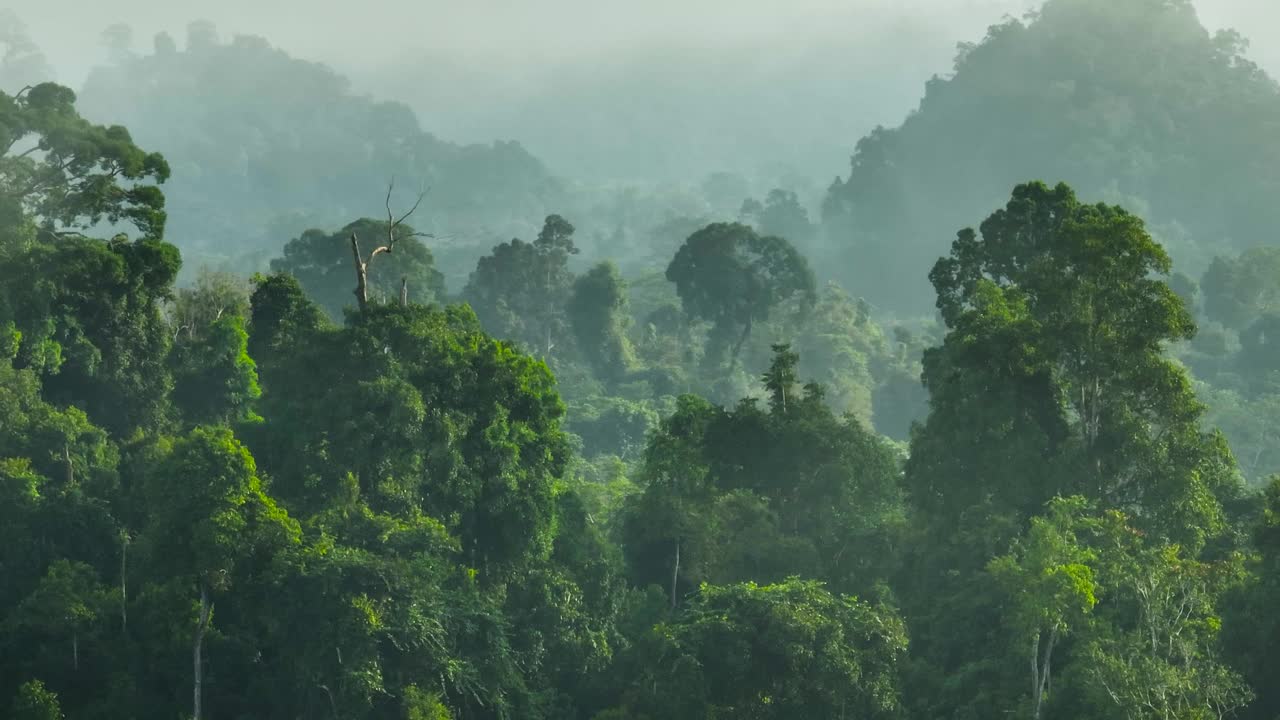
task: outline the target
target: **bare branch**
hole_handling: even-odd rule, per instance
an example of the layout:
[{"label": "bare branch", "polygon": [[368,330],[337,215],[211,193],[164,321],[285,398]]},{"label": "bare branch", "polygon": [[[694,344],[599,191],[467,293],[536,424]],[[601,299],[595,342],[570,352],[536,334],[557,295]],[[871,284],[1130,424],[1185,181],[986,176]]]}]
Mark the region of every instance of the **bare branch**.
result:
[{"label": "bare branch", "polygon": [[395,186],[395,176],[393,175],[389,182],[385,200],[385,206],[387,214],[389,227],[394,227],[395,223],[390,205],[392,192]]},{"label": "bare branch", "polygon": [[431,188],[427,188],[420,192],[415,202],[411,208],[392,223],[393,227],[398,226],[405,220],[414,214]]}]

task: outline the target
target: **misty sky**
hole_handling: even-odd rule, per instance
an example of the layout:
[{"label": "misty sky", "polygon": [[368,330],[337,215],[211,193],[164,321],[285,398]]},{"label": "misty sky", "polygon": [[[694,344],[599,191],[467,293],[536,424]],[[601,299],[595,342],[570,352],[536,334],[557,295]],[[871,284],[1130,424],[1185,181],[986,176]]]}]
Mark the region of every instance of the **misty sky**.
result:
[{"label": "misty sky", "polygon": [[[260,34],[293,54],[326,61],[340,68],[356,68],[389,60],[401,54],[427,48],[496,57],[563,60],[619,49],[641,49],[671,45],[690,46],[760,44],[783,46],[806,43],[814,34],[856,36],[869,15],[916,15],[954,28],[954,40],[977,39],[983,28],[1007,13],[1019,14],[1037,3],[1032,0],[465,0],[367,0],[357,3],[318,3],[313,0],[146,0],[9,0],[53,63],[63,81],[75,84],[99,55],[98,34],[115,21],[132,25],[141,46],[157,31],[165,28],[179,37],[188,21],[201,17],[214,21],[224,33]],[[1236,26],[1254,40],[1254,56],[1270,69],[1280,68],[1280,11],[1269,0],[1199,0],[1196,4],[1209,27]]]},{"label": "misty sky", "polygon": [[[101,31],[116,22],[132,26],[136,50],[149,52],[155,32],[166,29],[181,45],[187,24],[196,18],[214,21],[224,39],[237,34],[257,34],[296,57],[324,62],[351,79],[353,90],[413,106],[426,130],[456,143],[518,140],[557,171],[580,179],[669,180],[723,170],[809,177],[815,193],[844,168],[855,141],[877,125],[896,126],[917,103],[930,75],[949,72],[958,41],[979,41],[990,25],[1038,6],[1042,0],[365,0],[359,3],[323,3],[307,0],[0,0],[11,4],[64,83],[78,88],[89,68],[106,58]],[[1208,28],[1235,27],[1251,39],[1251,56],[1273,74],[1280,74],[1280,6],[1278,0],[1196,0],[1200,14]],[[724,112],[734,117],[732,133],[720,130]]]}]

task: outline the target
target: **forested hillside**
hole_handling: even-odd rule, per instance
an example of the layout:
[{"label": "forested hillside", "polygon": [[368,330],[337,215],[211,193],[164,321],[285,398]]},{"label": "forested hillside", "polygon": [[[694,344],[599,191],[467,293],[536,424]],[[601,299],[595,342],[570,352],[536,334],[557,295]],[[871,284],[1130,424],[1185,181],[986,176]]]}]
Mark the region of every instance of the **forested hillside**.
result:
[{"label": "forested hillside", "polygon": [[177,171],[167,193],[174,220],[168,237],[202,262],[237,267],[264,260],[277,248],[306,229],[342,224],[378,202],[389,176],[399,177],[404,190],[430,189],[432,213],[420,217],[421,229],[467,247],[467,252],[522,231],[535,218],[562,200],[562,190],[543,165],[514,141],[461,147],[425,132],[414,113],[401,103],[375,101],[352,90],[345,79],[323,65],[292,58],[258,37],[241,36],[223,41],[208,23],[192,23],[181,49],[169,35],[158,35],[148,53],[134,54],[129,43],[90,75],[80,96],[87,117],[127,126],[140,142],[163,152]]},{"label": "forested hillside", "polygon": [[[1280,711],[1280,252],[1267,234],[1265,132],[1276,88],[1227,42],[1210,40],[1181,0],[1050,0],[1038,17],[995,27],[901,128],[867,138],[818,219],[793,189],[765,190],[724,172],[649,191],[558,180],[517,146],[462,147],[432,138],[406,109],[353,95],[333,73],[247,38],[224,43],[198,23],[181,51],[161,35],[152,55],[118,54],[83,93],[37,79],[47,70],[34,44],[11,32],[0,78],[30,78],[0,99],[0,717],[18,720],[219,719],[466,720],[973,720],[1007,716],[1043,720],[1275,720]],[[1130,111],[1111,117],[1077,94],[1022,95],[1034,77],[1076,78],[1073,88],[1108,107],[1131,95]],[[1169,73],[1121,72],[1114,41],[1122,32]],[[966,163],[981,180],[946,175],[980,136],[1010,144]],[[1129,118],[1099,146],[1070,145],[1086,124]],[[933,107],[970,118],[954,134]],[[1233,142],[1258,142],[1259,152],[1232,154]],[[880,306],[885,289],[907,303]]]},{"label": "forested hillside", "polygon": [[917,311],[929,306],[923,275],[918,270],[944,249],[957,228],[994,203],[1014,184],[1035,176],[1065,180],[1087,194],[1141,210],[1187,271],[1202,273],[1214,254],[1276,242],[1276,162],[1280,155],[1280,87],[1247,59],[1244,37],[1227,31],[1213,36],[1202,27],[1190,0],[1050,0],[1032,17],[995,24],[981,42],[960,45],[953,73],[930,81],[918,108],[897,128],[880,128],[858,142],[849,173],[830,188],[822,211],[831,254],[842,266],[832,272],[889,309]]}]

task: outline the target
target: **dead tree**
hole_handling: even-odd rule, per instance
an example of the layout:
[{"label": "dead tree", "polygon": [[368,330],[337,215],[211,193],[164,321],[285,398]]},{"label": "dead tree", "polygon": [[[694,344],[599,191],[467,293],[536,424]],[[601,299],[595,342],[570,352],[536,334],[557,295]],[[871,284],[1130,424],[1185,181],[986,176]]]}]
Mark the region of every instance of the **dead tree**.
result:
[{"label": "dead tree", "polygon": [[[393,178],[389,184],[386,196],[385,204],[388,220],[385,243],[373,249],[367,257],[362,256],[357,235],[353,233],[350,239],[357,281],[357,285],[354,291],[360,310],[364,310],[368,303],[368,269],[374,258],[380,254],[391,254],[398,240],[397,231],[405,220],[409,218],[418,208],[426,194],[426,190],[420,193],[412,207],[397,219],[391,211],[391,197],[395,182]],[[408,237],[422,236],[429,237],[426,233],[408,233]]]}]

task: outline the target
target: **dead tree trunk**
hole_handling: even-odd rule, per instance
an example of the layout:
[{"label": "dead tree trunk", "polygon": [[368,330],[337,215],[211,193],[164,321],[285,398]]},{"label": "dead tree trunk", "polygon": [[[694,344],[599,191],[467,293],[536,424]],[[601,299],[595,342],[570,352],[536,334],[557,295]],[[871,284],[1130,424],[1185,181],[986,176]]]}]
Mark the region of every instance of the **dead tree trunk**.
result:
[{"label": "dead tree trunk", "polygon": [[408,307],[408,281],[407,276],[402,276],[400,295],[400,307]]},{"label": "dead tree trunk", "polygon": [[[369,302],[368,279],[368,269],[374,258],[380,254],[391,254],[398,239],[397,231],[405,220],[409,218],[417,209],[425,196],[425,191],[420,194],[411,209],[396,219],[390,208],[391,195],[394,188],[394,177],[388,187],[385,205],[387,213],[387,236],[385,244],[374,248],[366,259],[360,251],[358,238],[354,232],[350,239],[357,285],[354,291],[360,311],[365,310]],[[402,282],[402,304],[407,303],[407,277]],[[410,236],[423,236],[423,233],[411,233]]]}]

